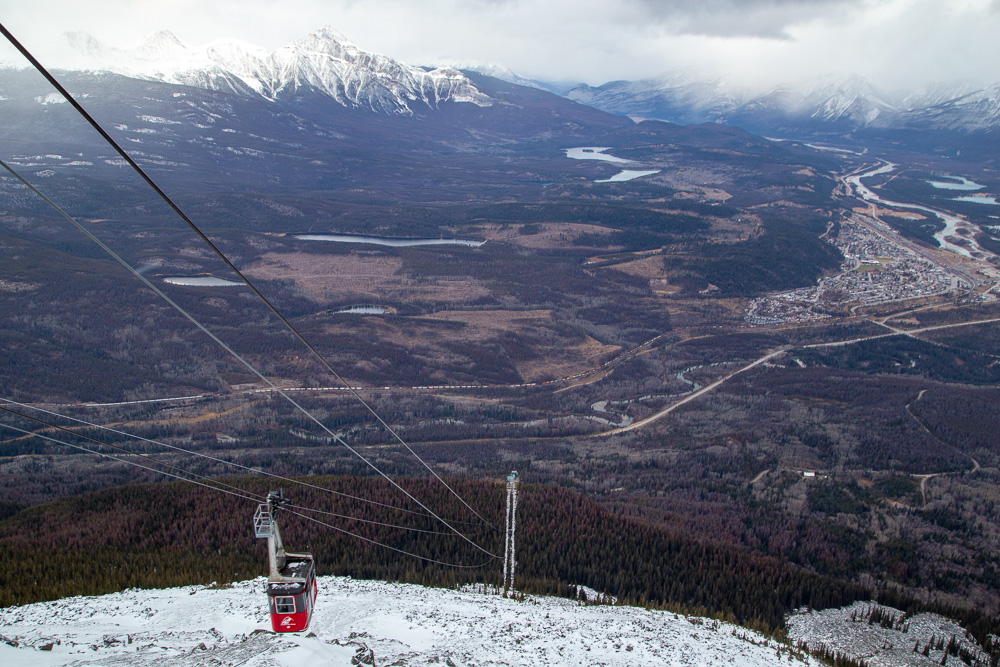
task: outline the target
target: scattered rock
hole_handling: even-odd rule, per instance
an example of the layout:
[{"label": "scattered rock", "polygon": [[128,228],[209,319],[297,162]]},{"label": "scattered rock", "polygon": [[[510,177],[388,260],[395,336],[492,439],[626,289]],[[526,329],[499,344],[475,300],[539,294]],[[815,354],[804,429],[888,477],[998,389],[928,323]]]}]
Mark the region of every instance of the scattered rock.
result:
[{"label": "scattered rock", "polygon": [[336,639],[326,643],[342,646],[354,646],[356,653],[351,659],[351,665],[367,665],[371,667],[375,667],[375,660],[373,650],[363,643],[353,639],[360,635],[367,635],[367,633],[360,633],[352,632],[350,636],[347,640]]}]

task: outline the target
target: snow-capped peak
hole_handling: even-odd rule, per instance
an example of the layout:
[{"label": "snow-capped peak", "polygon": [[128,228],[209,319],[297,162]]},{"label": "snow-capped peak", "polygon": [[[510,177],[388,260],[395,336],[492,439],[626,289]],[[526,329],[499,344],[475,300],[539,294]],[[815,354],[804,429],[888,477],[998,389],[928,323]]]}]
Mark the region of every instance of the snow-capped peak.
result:
[{"label": "snow-capped peak", "polygon": [[537,89],[546,90],[551,90],[551,86],[548,86],[538,81],[524,77],[516,73],[504,65],[493,62],[471,62],[455,65],[456,68],[475,72],[514,84]]},{"label": "snow-capped peak", "polygon": [[148,59],[159,59],[176,57],[187,50],[178,38],[170,31],[163,30],[148,38],[137,51],[144,57]]},{"label": "snow-capped peak", "polygon": [[322,53],[336,57],[342,57],[346,54],[356,57],[362,52],[353,42],[341,33],[330,26],[325,26],[320,29],[312,32],[294,42],[290,46],[302,51]]},{"label": "snow-capped peak", "polygon": [[99,58],[106,57],[109,48],[98,40],[87,33],[81,32],[66,32],[64,37],[71,48],[83,57],[92,58]]},{"label": "snow-capped peak", "polygon": [[69,43],[84,59],[87,69],[110,71],[128,76],[242,94],[255,93],[272,100],[312,91],[328,96],[345,106],[371,109],[379,112],[410,114],[421,107],[435,108],[441,103],[456,102],[488,106],[493,102],[466,77],[452,68],[428,70],[403,64],[386,56],[365,52],[332,27],[323,27],[271,53],[252,45],[227,41],[196,48],[185,47],[171,32],[158,32],[136,49],[126,50],[109,47],[83,32],[66,35]]},{"label": "snow-capped peak", "polygon": [[858,125],[868,125],[885,112],[895,110],[895,105],[885,100],[883,94],[874,88],[872,83],[863,77],[855,75],[843,80],[835,80],[830,82],[818,81],[816,86],[810,92],[808,84],[799,87],[807,91],[805,99],[807,105],[813,109],[812,117],[834,122],[844,120],[848,120]]},{"label": "snow-capped peak", "polygon": [[617,114],[669,120],[675,122],[726,122],[765,132],[794,125],[806,128],[837,128],[851,130],[868,127],[885,128],[941,129],[970,131],[994,128],[1000,124],[1000,83],[984,88],[980,82],[962,81],[935,84],[915,89],[885,90],[863,76],[823,75],[778,85],[769,89],[754,88],[724,77],[711,77],[692,70],[680,70],[642,81],[614,81],[598,87],[580,86],[565,93],[568,98]]}]

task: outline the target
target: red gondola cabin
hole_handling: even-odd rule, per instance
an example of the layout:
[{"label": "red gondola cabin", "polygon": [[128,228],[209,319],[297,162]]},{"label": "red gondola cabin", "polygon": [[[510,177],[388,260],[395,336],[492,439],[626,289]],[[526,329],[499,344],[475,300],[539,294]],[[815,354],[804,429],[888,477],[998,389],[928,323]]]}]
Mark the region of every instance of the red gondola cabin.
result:
[{"label": "red gondola cabin", "polygon": [[268,495],[267,503],[259,506],[254,517],[254,526],[257,537],[268,539],[269,573],[266,590],[272,627],[275,632],[295,632],[304,631],[309,627],[318,592],[314,557],[308,553],[289,553],[285,551],[276,520],[277,511],[285,501],[284,494],[272,492]]},{"label": "red gondola cabin", "polygon": [[[286,565],[279,573],[283,581],[268,581],[267,593],[272,625],[274,632],[294,632],[307,630],[318,593],[314,559],[308,554],[286,554],[288,561]],[[291,559],[305,556],[301,561]]]}]

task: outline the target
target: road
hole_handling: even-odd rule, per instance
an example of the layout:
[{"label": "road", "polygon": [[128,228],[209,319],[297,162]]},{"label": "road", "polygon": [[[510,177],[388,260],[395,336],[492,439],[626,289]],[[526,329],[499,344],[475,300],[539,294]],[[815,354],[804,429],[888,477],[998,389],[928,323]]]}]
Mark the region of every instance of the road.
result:
[{"label": "road", "polygon": [[626,432],[640,428],[659,420],[683,405],[698,398],[720,386],[726,381],[739,374],[784,353],[787,349],[782,348],[769,352],[769,353],[725,376],[703,387],[670,406],[661,410],[655,414],[626,426],[595,434],[590,437],[613,435]]},{"label": "road", "polygon": [[[788,347],[772,351],[747,365],[711,383],[649,417],[642,419],[624,427],[617,428],[592,435],[591,437],[613,435],[642,428],[661,419],[683,405],[715,389],[736,375],[765,362],[785,352],[790,352],[797,348]],[[891,333],[832,342],[812,344],[802,346],[797,349],[806,349],[841,346],[853,344],[865,341],[901,335],[913,336],[920,333],[951,328],[981,324],[1000,322],[1000,317],[981,320],[949,324],[929,326],[911,330],[895,330]]]},{"label": "road", "polygon": [[916,334],[943,329],[991,323],[1000,322],[1000,318],[993,318],[989,319],[957,323],[929,326],[916,329],[904,330],[898,330],[899,333],[912,336]]},{"label": "road", "polygon": [[[729,374],[689,394],[677,402],[648,417],[625,426],[593,434],[588,437],[613,435],[643,428],[660,420],[682,406],[714,390],[733,377],[786,352],[791,352],[797,349],[810,349],[851,345],[865,341],[901,335],[914,336],[921,333],[960,327],[1000,322],[1000,317],[964,322],[929,326],[908,330],[898,329],[885,324],[893,332],[885,334],[785,348],[774,350]],[[665,332],[601,365],[570,377],[542,382],[501,385],[431,385],[404,387],[355,387],[356,391],[375,391],[386,392],[478,390],[502,388],[524,388],[560,384],[572,381],[578,381],[601,372],[593,381],[601,380],[618,362],[634,356],[672,332]],[[216,399],[219,395],[209,394],[97,404],[70,404],[81,407],[94,407],[117,406],[195,400]],[[338,392],[348,391],[345,387],[298,388],[284,388],[285,391]],[[272,389],[253,388],[231,394],[263,394],[277,391]],[[719,327],[710,328],[729,330],[748,327]],[[573,384],[563,390],[573,388]]]},{"label": "road", "polygon": [[[916,398],[905,406],[906,411],[917,424],[930,436],[947,447],[954,449],[960,453],[962,452],[933,433],[911,409],[912,403],[920,401],[926,393],[927,389],[921,389]],[[956,473],[931,473],[929,474],[914,474],[913,477],[920,479],[920,489],[923,507],[927,507],[926,486],[927,481],[934,477]],[[973,467],[970,473],[976,473],[981,467],[978,461],[974,458],[966,454],[973,464]]]},{"label": "road", "polygon": [[938,330],[983,324],[1000,322],[1000,317],[988,319],[923,327],[915,329],[900,329],[884,322],[875,322],[891,330],[891,333],[869,336],[846,340],[812,344],[800,346],[804,349],[844,346],[861,342],[901,335],[916,337],[917,334]]}]

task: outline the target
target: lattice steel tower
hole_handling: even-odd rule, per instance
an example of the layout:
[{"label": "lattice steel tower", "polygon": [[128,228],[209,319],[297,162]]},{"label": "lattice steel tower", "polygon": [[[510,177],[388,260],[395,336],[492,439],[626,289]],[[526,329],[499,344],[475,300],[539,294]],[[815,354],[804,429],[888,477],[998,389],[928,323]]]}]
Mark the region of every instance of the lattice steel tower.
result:
[{"label": "lattice steel tower", "polygon": [[512,471],[507,480],[506,530],[504,557],[504,570],[503,589],[505,598],[509,590],[514,591],[514,581],[516,566],[515,535],[516,524],[517,492],[519,478],[517,471]]}]

